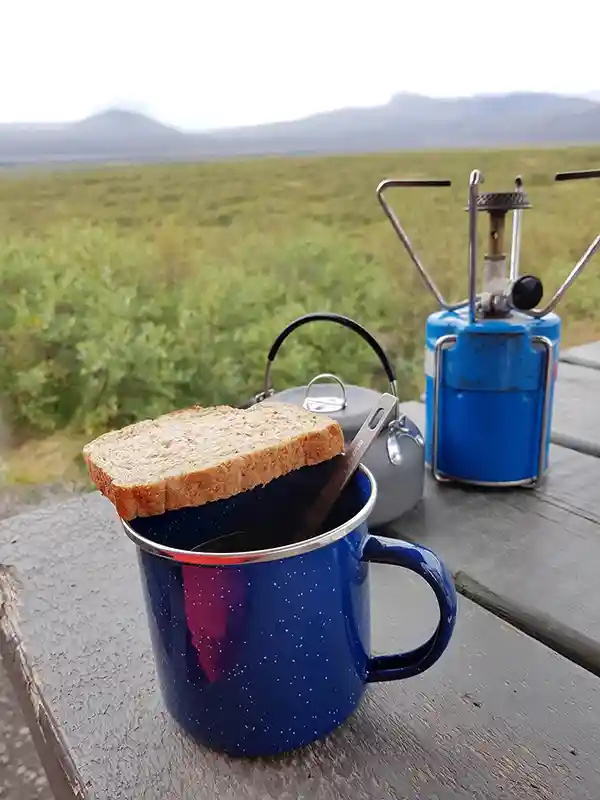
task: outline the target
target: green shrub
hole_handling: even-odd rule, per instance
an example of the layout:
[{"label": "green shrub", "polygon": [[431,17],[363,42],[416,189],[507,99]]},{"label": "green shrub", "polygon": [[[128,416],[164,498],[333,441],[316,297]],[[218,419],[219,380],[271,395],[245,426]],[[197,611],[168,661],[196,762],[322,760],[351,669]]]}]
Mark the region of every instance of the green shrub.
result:
[{"label": "green shrub", "polygon": [[[2,405],[10,423],[17,430],[36,435],[71,427],[90,434],[188,404],[240,403],[261,389],[267,351],[278,331],[298,315],[315,310],[335,310],[355,316],[385,337],[401,322],[402,307],[387,284],[384,273],[340,236],[316,224],[292,238],[274,244],[264,235],[251,236],[224,261],[206,260],[201,250],[189,251],[174,270],[173,249],[116,231],[109,228],[66,228],[45,236],[12,237],[0,245],[0,373]],[[304,382],[320,371],[336,371],[347,381],[385,385],[376,357],[357,335],[336,325],[319,322],[298,330],[285,343],[273,371],[277,388]],[[415,394],[413,374],[407,361],[401,374],[405,395]]]}]

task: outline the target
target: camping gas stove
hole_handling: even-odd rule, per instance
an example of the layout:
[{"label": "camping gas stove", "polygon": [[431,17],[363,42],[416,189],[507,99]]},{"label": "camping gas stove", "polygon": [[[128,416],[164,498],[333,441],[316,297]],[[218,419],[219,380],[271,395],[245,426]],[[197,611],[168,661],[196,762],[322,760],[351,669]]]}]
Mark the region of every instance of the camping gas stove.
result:
[{"label": "camping gas stove", "polygon": [[[391,187],[450,186],[449,180],[384,180],[377,189],[378,198],[390,222],[440,309],[427,318],[425,367],[426,381],[426,462],[437,481],[454,481],[482,486],[537,486],[548,466],[552,409],[562,322],[553,311],[600,246],[600,235],[593,241],[548,303],[540,308],[543,292],[542,282],[535,275],[519,273],[522,213],[532,207],[519,176],[512,191],[480,192],[483,176],[479,170],[472,170],[469,180],[467,204],[469,237],[468,270],[468,298],[456,304],[448,304],[418,257],[393,209],[383,195]],[[481,291],[477,284],[477,216],[480,212],[488,215],[487,249],[483,257]],[[600,177],[600,170],[557,173],[556,181]],[[509,260],[505,251],[506,221],[512,214],[512,240]]]}]

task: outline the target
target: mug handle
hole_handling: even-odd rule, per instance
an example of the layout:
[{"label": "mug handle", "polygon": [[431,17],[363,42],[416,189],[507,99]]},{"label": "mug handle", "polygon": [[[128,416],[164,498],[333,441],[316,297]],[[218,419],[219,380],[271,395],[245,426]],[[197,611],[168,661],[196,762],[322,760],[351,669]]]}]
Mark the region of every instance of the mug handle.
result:
[{"label": "mug handle", "polygon": [[367,682],[377,682],[403,679],[417,675],[429,669],[440,657],[446,649],[452,636],[456,620],[457,608],[457,595],[451,574],[439,558],[428,548],[407,542],[380,536],[369,535],[363,549],[362,560],[366,562],[389,564],[403,567],[415,573],[424,579],[434,591],[439,606],[440,618],[437,628],[429,640],[419,647],[406,653],[370,657],[367,667]]}]

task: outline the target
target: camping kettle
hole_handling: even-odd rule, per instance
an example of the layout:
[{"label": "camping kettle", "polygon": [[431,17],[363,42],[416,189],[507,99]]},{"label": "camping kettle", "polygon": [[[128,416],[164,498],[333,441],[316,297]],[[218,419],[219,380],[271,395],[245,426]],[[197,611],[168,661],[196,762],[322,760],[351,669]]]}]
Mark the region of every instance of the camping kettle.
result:
[{"label": "camping kettle", "polygon": [[[324,321],[337,323],[357,333],[369,344],[378,357],[389,382],[389,392],[398,398],[396,375],[392,364],[377,339],[361,325],[351,318],[332,312],[317,312],[300,316],[289,324],[280,332],[268,352],[263,391],[256,395],[251,404],[269,399],[299,405],[314,413],[322,413],[337,421],[343,430],[345,442],[350,443],[379,399],[381,393],[372,389],[345,383],[336,374],[324,373],[315,376],[304,386],[290,388],[275,392],[271,380],[272,365],[285,339],[298,328],[310,322]],[[383,429],[364,459],[364,464],[373,474],[377,482],[378,494],[376,504],[369,520],[371,527],[376,528],[390,523],[415,506],[422,496],[424,479],[424,442],[420,431],[414,422],[401,412],[398,403],[393,417]]]}]

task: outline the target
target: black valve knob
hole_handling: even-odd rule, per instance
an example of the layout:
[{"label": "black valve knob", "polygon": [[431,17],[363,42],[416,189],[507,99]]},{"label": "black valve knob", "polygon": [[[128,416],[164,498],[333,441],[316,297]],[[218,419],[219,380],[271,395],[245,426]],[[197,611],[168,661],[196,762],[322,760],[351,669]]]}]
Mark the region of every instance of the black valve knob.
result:
[{"label": "black valve knob", "polygon": [[531,310],[537,306],[541,300],[543,295],[543,285],[540,279],[532,275],[525,275],[516,279],[513,284],[510,293],[510,302],[515,309],[523,311]]}]

